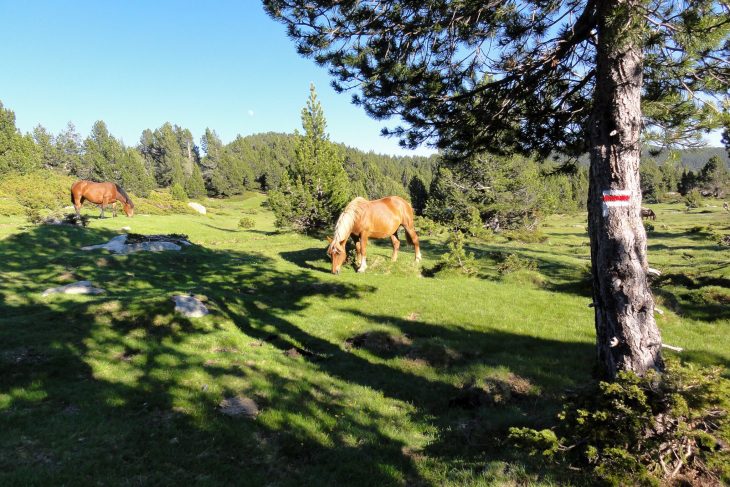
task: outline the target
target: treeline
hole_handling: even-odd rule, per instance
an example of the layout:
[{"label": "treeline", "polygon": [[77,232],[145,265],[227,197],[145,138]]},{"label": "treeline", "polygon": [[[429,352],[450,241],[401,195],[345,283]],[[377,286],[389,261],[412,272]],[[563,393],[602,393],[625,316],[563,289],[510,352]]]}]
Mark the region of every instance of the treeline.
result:
[{"label": "treeline", "polygon": [[671,154],[660,163],[654,158],[643,158],[640,165],[641,184],[643,199],[648,203],[656,203],[672,199],[672,194],[686,195],[696,190],[704,196],[723,198],[730,188],[730,173],[725,162],[720,154],[709,151],[705,153],[712,155],[696,170],[688,169],[682,162],[680,153]]},{"label": "treeline", "polygon": [[[71,123],[56,135],[39,125],[29,134],[22,134],[15,125],[15,114],[0,103],[0,178],[8,174],[23,174],[42,168],[81,179],[114,181],[138,196],[147,196],[153,189],[166,188],[175,199],[234,196],[248,190],[261,190],[271,193],[279,223],[299,228],[317,229],[327,226],[343,205],[340,199],[362,196],[372,199],[388,195],[399,195],[411,201],[416,213],[449,226],[474,233],[487,229],[534,227],[542,215],[585,209],[588,183],[586,164],[565,165],[558,161],[540,162],[534,159],[515,156],[474,155],[467,160],[444,157],[397,157],[366,152],[330,142],[326,134],[326,123],[312,86],[309,105],[302,111],[304,134],[267,133],[237,137],[226,145],[210,127],[197,142],[189,129],[169,123],[143,131],[137,146],[129,147],[112,135],[103,120],[96,122],[84,139]],[[643,154],[641,166],[642,189],[646,203],[659,202],[673,193],[687,194],[694,189],[707,196],[724,197],[730,182],[726,155],[722,149],[708,149],[659,153],[650,149]],[[325,158],[321,155],[331,146],[335,149]]]},{"label": "treeline", "polygon": [[[152,189],[167,188],[176,198],[225,197],[240,194],[247,190],[269,191],[280,186],[284,174],[294,165],[297,134],[268,133],[237,137],[226,145],[213,129],[208,128],[198,142],[188,129],[167,122],[158,128],[144,130],[137,145],[133,147],[127,146],[111,134],[104,121],[97,121],[84,139],[70,122],[61,133],[53,134],[39,124],[31,134],[21,134],[15,125],[15,114],[0,103],[0,176],[11,173],[28,173],[38,169],[49,169],[83,179],[113,181],[137,195],[146,196]],[[344,167],[357,193],[372,199],[390,194],[409,195],[409,185],[416,179],[416,185],[429,186],[438,157],[398,157],[365,152],[338,144],[344,156]]]}]

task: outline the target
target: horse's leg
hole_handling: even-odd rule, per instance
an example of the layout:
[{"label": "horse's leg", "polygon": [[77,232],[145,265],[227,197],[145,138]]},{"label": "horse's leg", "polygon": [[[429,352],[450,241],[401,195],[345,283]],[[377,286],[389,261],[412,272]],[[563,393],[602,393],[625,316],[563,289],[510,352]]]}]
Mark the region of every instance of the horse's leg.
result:
[{"label": "horse's leg", "polygon": [[390,236],[393,247],[393,251],[391,259],[394,263],[397,260],[398,252],[400,246],[400,242],[397,236],[397,230],[396,233]]},{"label": "horse's leg", "polygon": [[83,203],[82,198],[78,198],[78,199],[74,196],[72,196],[72,200],[75,211],[77,218],[80,218],[80,210]]},{"label": "horse's leg", "polygon": [[111,203],[113,215],[113,218],[116,218],[117,214],[117,208],[116,201],[114,201]]},{"label": "horse's leg", "polygon": [[408,235],[410,242],[414,245],[415,249],[415,259],[418,263],[422,258],[420,250],[419,239],[413,227],[409,227],[403,226]]},{"label": "horse's leg", "polygon": [[354,242],[355,240],[356,258],[356,266],[359,266],[362,260],[361,247],[360,239],[359,238],[355,238],[353,237]]},{"label": "horse's leg", "polygon": [[364,234],[361,234],[360,239],[360,249],[361,261],[357,272],[361,273],[365,271],[367,267],[366,258],[366,249],[368,238],[368,236]]}]

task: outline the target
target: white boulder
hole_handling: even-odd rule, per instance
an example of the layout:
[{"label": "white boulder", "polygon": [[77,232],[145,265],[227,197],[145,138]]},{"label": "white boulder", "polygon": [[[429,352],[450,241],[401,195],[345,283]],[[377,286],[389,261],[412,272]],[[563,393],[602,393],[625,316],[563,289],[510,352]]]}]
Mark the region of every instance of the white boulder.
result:
[{"label": "white boulder", "polygon": [[188,206],[200,214],[206,214],[207,212],[206,208],[202,205],[198,203],[194,202],[188,202]]},{"label": "white boulder", "polygon": [[[177,251],[181,250],[181,246],[172,242],[159,240],[157,241],[151,241],[128,244],[126,243],[128,235],[124,234],[112,238],[108,243],[83,247],[81,248],[85,251],[99,249],[105,249],[117,254],[127,254],[142,251],[166,251],[168,250]],[[181,241],[187,245],[191,245],[186,241]]]}]

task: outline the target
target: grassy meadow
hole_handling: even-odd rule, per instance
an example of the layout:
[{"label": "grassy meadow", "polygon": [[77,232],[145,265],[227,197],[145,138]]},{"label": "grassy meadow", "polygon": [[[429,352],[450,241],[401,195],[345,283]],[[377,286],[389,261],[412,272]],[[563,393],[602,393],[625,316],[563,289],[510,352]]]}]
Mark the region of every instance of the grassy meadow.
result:
[{"label": "grassy meadow", "polygon": [[[446,273],[424,278],[421,271],[433,267],[445,251],[445,236],[421,234],[424,262],[416,267],[412,248],[402,244],[399,261],[391,264],[389,240],[370,241],[367,273],[358,275],[350,265],[338,276],[330,275],[324,241],[276,230],[262,194],[249,194],[245,198],[205,201],[208,215],[140,215],[99,220],[96,207],[83,210],[92,217],[88,228],[27,224],[21,216],[0,218],[0,485],[549,485],[588,482],[537,464],[506,444],[506,429],[514,425],[550,426],[565,390],[577,388],[592,377],[594,334],[588,275],[589,251],[584,214],[547,217],[541,229],[547,241],[526,244],[500,236],[467,244],[480,266],[474,278]],[[663,273],[653,284],[664,342],[685,348],[682,353],[665,352],[692,363],[730,365],[730,248],[717,245],[718,236],[730,234],[730,216],[719,203],[686,213],[681,205],[653,205],[658,217],[649,233],[649,262]],[[114,255],[104,250],[80,251],[82,246],[106,242],[127,226],[142,234],[185,233],[194,245],[177,252]],[[212,314],[197,320],[174,315],[172,294],[190,292],[204,299]],[[46,288],[86,279],[107,290],[99,296],[40,295]],[[255,419],[221,414],[220,402],[237,395],[253,399],[261,411]],[[471,408],[464,391],[474,384],[488,392],[493,405]],[[537,269],[511,269],[501,265],[514,254]],[[253,219],[254,228],[240,229],[237,223],[244,217]]]}]

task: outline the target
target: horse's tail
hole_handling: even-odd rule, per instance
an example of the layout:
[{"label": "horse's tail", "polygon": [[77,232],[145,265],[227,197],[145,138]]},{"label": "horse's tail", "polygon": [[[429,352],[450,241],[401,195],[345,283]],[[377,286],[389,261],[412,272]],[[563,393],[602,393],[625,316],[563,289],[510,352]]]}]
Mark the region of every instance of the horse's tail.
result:
[{"label": "horse's tail", "polygon": [[[404,201],[403,215],[402,220],[402,224],[405,229],[414,229],[414,214],[412,208],[408,203]],[[410,232],[406,231],[405,234],[408,245],[415,245],[411,237]]]}]

